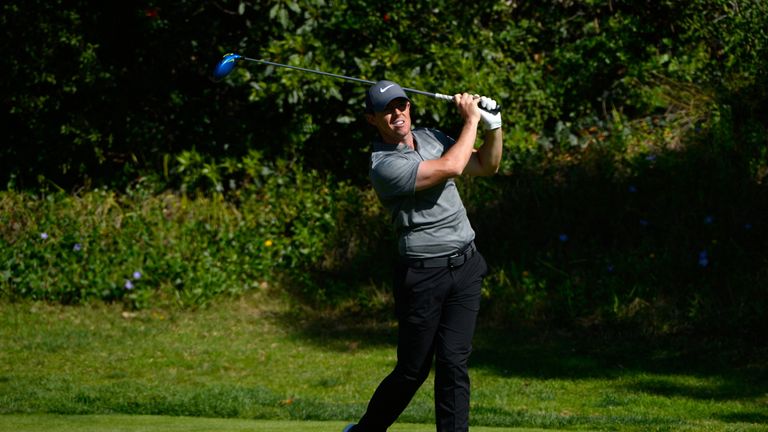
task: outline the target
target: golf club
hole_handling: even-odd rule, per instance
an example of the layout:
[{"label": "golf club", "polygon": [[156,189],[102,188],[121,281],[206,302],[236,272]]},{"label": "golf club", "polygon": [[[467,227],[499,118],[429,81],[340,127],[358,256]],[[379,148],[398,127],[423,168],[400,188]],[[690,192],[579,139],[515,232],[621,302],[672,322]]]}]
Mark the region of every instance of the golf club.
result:
[{"label": "golf club", "polygon": [[[251,58],[233,53],[228,53],[220,60],[214,69],[213,74],[214,80],[220,80],[230,74],[239,61],[248,61],[273,66],[280,67],[302,71],[331,77],[371,85],[376,82],[348,76],[330,73],[318,70],[277,63],[265,60]],[[432,97],[444,100],[453,100],[453,96],[439,93],[435,93],[409,88],[401,88],[406,92]],[[499,111],[501,107],[497,107],[496,109],[490,112],[495,113]]]}]

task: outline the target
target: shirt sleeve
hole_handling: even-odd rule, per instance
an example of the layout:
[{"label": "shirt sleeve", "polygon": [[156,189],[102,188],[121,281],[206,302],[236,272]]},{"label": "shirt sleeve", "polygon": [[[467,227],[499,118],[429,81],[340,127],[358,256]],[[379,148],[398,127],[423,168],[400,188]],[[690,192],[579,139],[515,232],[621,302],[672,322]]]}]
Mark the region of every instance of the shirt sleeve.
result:
[{"label": "shirt sleeve", "polygon": [[416,178],[420,161],[411,159],[398,155],[392,155],[379,159],[372,165],[370,174],[373,187],[382,200],[395,196],[412,195],[415,193]]},{"label": "shirt sleeve", "polygon": [[435,154],[434,158],[439,158],[452,147],[456,143],[455,139],[447,135],[441,131],[436,129],[423,129],[423,131],[431,136],[433,140],[441,146],[440,151]]}]

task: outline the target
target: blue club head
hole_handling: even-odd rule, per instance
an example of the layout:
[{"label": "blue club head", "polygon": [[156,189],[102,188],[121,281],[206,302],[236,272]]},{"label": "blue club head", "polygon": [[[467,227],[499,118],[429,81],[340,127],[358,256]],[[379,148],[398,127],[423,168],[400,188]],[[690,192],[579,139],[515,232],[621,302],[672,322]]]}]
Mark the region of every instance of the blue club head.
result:
[{"label": "blue club head", "polygon": [[242,56],[237,54],[232,53],[228,53],[220,60],[214,69],[213,74],[214,79],[220,80],[227,76],[233,70],[236,65],[238,60],[242,58]]}]

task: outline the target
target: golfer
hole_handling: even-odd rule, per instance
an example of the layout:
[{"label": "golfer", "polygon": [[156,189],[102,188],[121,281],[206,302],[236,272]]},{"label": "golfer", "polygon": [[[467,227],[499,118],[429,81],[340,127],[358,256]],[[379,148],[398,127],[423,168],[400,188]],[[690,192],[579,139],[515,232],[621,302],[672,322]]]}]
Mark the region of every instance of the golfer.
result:
[{"label": "golfer", "polygon": [[[382,432],[395,422],[429,374],[434,360],[435,364],[434,400],[437,432],[468,431],[470,398],[468,362],[481,296],[481,282],[487,271],[486,263],[474,244],[475,236],[453,178],[462,175],[488,176],[497,172],[502,154],[501,114],[488,112],[496,107],[496,102],[488,98],[478,98],[467,93],[454,95],[454,102],[464,122],[458,138],[454,139],[435,129],[411,128],[411,101],[399,85],[390,81],[380,81],[367,90],[365,119],[379,131],[372,148],[370,175],[373,186],[383,206],[387,209],[398,236],[399,262],[395,269],[394,296],[398,325],[397,363],[394,369],[380,384],[370,400],[367,410],[357,424],[348,425],[343,432]],[[484,143],[475,151],[479,129]]]}]

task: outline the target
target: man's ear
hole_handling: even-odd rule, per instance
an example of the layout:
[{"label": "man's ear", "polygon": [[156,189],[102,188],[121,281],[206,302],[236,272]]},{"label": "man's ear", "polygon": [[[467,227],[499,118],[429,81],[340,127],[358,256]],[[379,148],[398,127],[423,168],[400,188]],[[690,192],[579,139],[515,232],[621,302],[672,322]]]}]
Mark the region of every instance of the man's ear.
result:
[{"label": "man's ear", "polygon": [[375,120],[375,116],[374,114],[366,113],[365,116],[368,123],[374,126],[376,126]]}]

